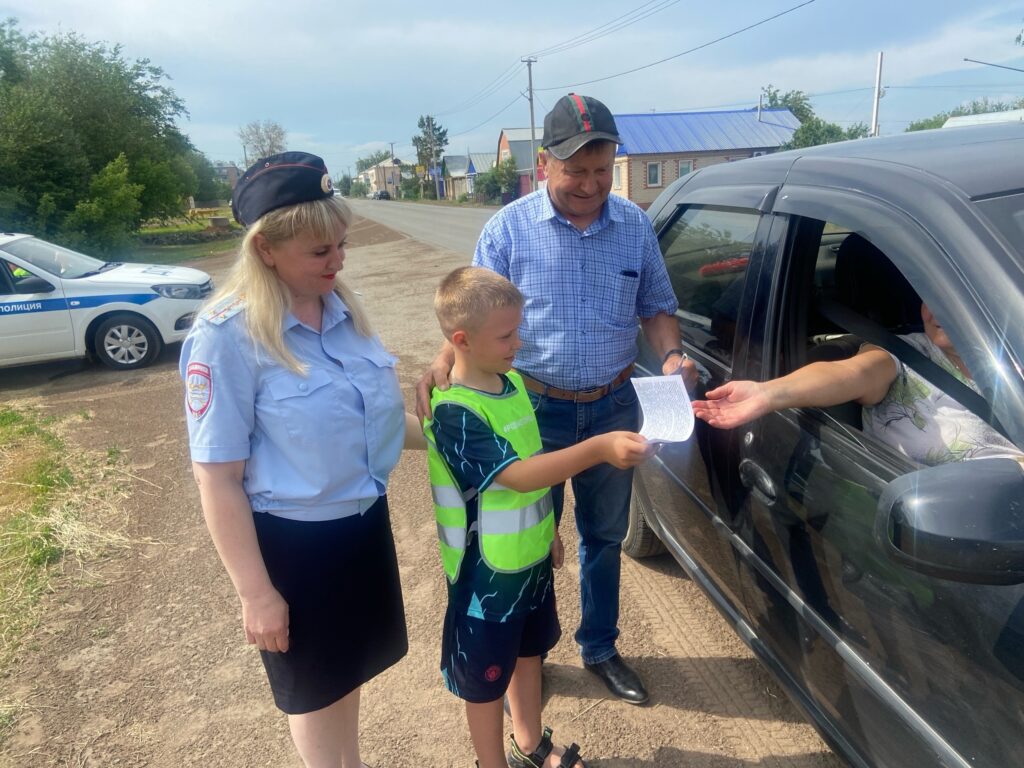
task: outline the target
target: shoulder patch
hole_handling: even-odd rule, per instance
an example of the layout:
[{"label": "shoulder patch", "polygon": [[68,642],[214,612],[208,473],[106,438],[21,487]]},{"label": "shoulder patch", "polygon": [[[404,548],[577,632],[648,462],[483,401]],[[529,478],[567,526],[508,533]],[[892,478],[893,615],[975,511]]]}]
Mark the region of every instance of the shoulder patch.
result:
[{"label": "shoulder patch", "polygon": [[187,367],[186,380],[186,399],[188,411],[194,419],[199,420],[206,414],[212,404],[213,390],[212,372],[207,365],[197,362],[190,362]]},{"label": "shoulder patch", "polygon": [[216,304],[210,307],[203,313],[202,317],[213,325],[221,325],[228,319],[239,313],[245,306],[245,299],[241,296],[229,296]]}]

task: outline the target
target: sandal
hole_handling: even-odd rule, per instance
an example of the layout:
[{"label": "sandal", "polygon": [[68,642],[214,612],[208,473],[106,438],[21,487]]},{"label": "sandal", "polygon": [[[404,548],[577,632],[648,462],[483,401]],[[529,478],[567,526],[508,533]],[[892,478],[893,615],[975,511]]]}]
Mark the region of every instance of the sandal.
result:
[{"label": "sandal", "polygon": [[[510,736],[512,747],[507,756],[507,760],[510,768],[542,768],[553,749],[552,737],[552,728],[544,727],[542,738],[535,750],[531,753],[527,754],[522,751],[516,742],[514,736]],[[582,768],[587,768],[586,764],[580,757],[579,747],[575,742],[565,749],[557,768],[576,768],[578,763]]]}]

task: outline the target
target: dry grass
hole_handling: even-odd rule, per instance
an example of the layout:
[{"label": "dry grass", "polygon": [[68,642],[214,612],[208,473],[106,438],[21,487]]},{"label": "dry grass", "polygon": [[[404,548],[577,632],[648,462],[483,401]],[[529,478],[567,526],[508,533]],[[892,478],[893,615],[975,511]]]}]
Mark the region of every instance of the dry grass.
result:
[{"label": "dry grass", "polygon": [[[128,548],[132,542],[118,531],[124,524],[120,501],[127,496],[123,471],[117,466],[121,456],[98,452],[70,455],[60,434],[74,425],[48,422],[30,409],[0,408],[0,676],[7,670],[26,635],[36,627],[43,612],[42,597],[75,579],[91,578],[93,565]],[[22,704],[0,700],[0,746],[13,728]]]}]

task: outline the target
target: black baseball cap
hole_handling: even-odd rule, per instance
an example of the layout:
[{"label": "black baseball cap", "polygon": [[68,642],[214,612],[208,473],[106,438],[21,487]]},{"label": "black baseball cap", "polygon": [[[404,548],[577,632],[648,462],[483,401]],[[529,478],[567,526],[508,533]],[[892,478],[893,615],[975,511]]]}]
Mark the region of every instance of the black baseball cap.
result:
[{"label": "black baseball cap", "polygon": [[244,226],[248,226],[270,211],[299,203],[332,197],[334,190],[330,175],[322,158],[305,152],[290,151],[260,159],[249,168],[238,182],[233,193],[232,210],[235,219]]},{"label": "black baseball cap", "polygon": [[595,98],[571,93],[558,100],[552,110],[545,116],[542,146],[559,160],[566,160],[578,151],[584,145],[593,141],[602,140],[622,144],[613,116],[606,106]]}]

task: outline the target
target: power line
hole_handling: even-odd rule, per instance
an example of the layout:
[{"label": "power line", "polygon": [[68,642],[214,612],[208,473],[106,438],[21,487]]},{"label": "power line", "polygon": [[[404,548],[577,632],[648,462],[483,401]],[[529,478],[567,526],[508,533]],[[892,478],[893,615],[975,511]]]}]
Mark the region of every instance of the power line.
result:
[{"label": "power line", "polygon": [[526,66],[521,62],[516,62],[473,96],[446,110],[438,112],[436,116],[455,114],[471,108],[495,93],[518,75]]},{"label": "power line", "polygon": [[472,132],[482,127],[496,118],[506,111],[518,101],[522,97],[518,93],[515,98],[497,112],[482,122],[472,128],[452,134],[451,137],[464,135]]},{"label": "power line", "polygon": [[604,77],[576,83],[540,89],[535,89],[542,91],[561,90],[601,82],[637,72],[698,51],[750,30],[793,12],[814,2],[817,0],[807,0],[786,10],[703,44],[651,63],[622,72]]},{"label": "power line", "polygon": [[[660,12],[673,5],[677,4],[681,0],[650,0],[650,1],[619,17],[598,27],[562,42],[536,52],[531,53],[530,56],[539,57],[560,53],[596,40],[623,29]],[[653,4],[657,5],[653,8],[642,10]]]}]

